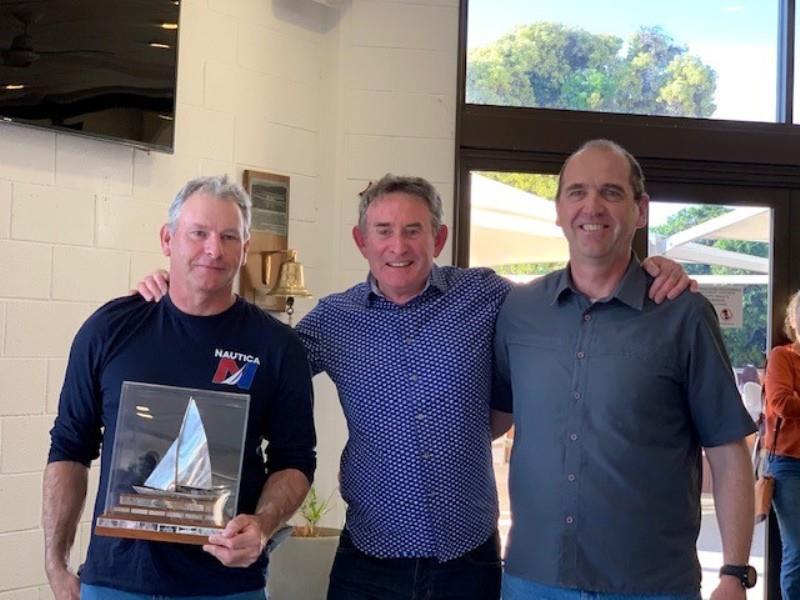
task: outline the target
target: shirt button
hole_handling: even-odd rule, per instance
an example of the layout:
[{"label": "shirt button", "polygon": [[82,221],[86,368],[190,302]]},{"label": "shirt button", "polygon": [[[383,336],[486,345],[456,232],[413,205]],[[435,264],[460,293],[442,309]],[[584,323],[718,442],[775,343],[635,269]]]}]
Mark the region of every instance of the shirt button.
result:
[{"label": "shirt button", "polygon": [[426,417],[424,413],[419,413],[415,415],[416,420],[421,421],[425,419]]},{"label": "shirt button", "polygon": [[425,452],[421,455],[423,459],[428,460],[431,458],[431,453],[427,452]]},{"label": "shirt button", "polygon": [[573,394],[573,398],[576,400],[578,400],[581,398],[581,394],[578,392],[574,392]]},{"label": "shirt button", "polygon": [[576,355],[578,359],[582,359],[585,357],[585,353],[582,351],[578,351]]},{"label": "shirt button", "polygon": [[585,314],[583,318],[585,322],[586,321],[591,321],[592,317],[591,315],[587,314]]},{"label": "shirt button", "polygon": [[575,441],[578,439],[578,435],[575,433],[571,433],[569,437],[571,441]]},{"label": "shirt button", "polygon": [[565,522],[568,524],[573,524],[574,520],[573,515],[572,517],[571,515],[566,517]]},{"label": "shirt button", "polygon": [[575,481],[576,477],[574,474],[570,473],[567,477],[568,481],[573,482]]},{"label": "shirt button", "polygon": [[418,378],[419,377],[415,374],[413,374],[410,376],[410,380],[413,382],[416,382]]}]

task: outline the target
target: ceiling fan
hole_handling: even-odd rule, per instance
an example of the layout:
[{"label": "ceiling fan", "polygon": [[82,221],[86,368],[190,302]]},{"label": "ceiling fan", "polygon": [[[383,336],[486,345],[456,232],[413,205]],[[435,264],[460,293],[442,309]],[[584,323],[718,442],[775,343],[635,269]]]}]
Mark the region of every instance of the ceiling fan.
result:
[{"label": "ceiling fan", "polygon": [[12,13],[15,18],[23,25],[23,32],[15,36],[7,48],[0,48],[0,65],[11,67],[26,68],[39,60],[42,56],[49,55],[81,54],[100,55],[112,55],[109,51],[89,49],[59,50],[50,51],[46,50],[38,50],[34,48],[33,38],[29,32],[29,27],[39,22],[43,16],[42,12],[26,11],[19,10]]}]

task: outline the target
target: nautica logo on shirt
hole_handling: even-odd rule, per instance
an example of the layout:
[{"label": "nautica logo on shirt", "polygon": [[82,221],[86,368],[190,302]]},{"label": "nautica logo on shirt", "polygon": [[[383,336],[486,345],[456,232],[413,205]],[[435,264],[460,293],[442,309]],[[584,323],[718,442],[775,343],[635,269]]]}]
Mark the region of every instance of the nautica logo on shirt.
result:
[{"label": "nautica logo on shirt", "polygon": [[259,357],[239,352],[219,349],[215,349],[214,356],[220,359],[215,373],[212,380],[213,383],[231,385],[236,385],[239,389],[249,390],[252,384],[256,370],[260,364]]}]

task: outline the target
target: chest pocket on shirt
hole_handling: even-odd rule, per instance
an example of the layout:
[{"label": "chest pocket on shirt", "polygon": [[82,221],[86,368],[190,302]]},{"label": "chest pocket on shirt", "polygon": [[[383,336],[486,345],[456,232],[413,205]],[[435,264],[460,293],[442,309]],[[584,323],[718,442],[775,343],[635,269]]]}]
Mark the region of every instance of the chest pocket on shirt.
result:
[{"label": "chest pocket on shirt", "polygon": [[572,341],[560,337],[523,334],[516,334],[508,337],[507,344],[508,357],[511,374],[516,386],[522,384],[531,392],[544,392],[546,388],[541,387],[551,379],[548,375],[552,375],[557,372],[563,376],[567,376],[572,366]]},{"label": "chest pocket on shirt", "polygon": [[677,378],[677,371],[678,349],[669,347],[665,344],[647,344],[638,339],[634,339],[633,336],[616,334],[613,340],[602,337],[594,338],[589,347],[589,356],[603,361],[605,359],[622,364],[627,364],[626,372],[630,373],[637,368],[646,369],[649,375],[656,375]]}]

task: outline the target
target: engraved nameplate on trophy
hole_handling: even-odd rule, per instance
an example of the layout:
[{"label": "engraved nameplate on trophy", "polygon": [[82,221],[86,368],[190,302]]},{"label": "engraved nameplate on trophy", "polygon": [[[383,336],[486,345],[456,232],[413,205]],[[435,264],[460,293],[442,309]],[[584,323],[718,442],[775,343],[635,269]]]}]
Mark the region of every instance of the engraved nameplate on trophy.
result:
[{"label": "engraved nameplate on trophy", "polygon": [[100,535],[204,545],[209,535],[221,532],[236,510],[249,402],[249,395],[128,382],[124,382],[121,394],[104,512],[96,519],[95,532]]}]

